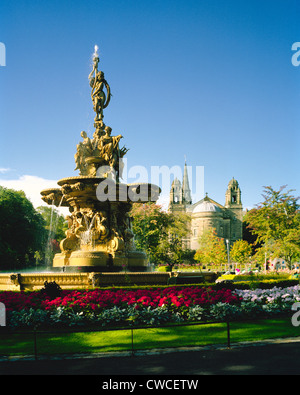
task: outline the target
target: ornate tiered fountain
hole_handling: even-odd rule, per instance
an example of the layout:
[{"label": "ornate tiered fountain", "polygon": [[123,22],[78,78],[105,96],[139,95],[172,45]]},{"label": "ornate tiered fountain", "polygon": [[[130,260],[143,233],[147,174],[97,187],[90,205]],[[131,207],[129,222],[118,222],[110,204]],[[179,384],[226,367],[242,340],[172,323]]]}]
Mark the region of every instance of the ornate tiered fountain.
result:
[{"label": "ornate tiered fountain", "polygon": [[96,46],[93,58],[93,67],[89,77],[89,81],[91,88],[91,96],[95,113],[93,138],[89,138],[86,132],[81,132],[82,141],[78,143],[75,158],[76,168],[79,172],[78,176],[64,178],[58,181],[59,188],[48,189],[41,191],[42,199],[48,204],[69,208],[67,237],[60,242],[61,253],[55,255],[52,267],[61,267],[64,271],[99,272],[117,272],[125,268],[129,271],[146,271],[148,266],[147,257],[144,252],[135,250],[134,237],[131,228],[131,220],[130,212],[133,202],[145,203],[158,200],[160,188],[152,184],[126,184],[122,183],[123,158],[128,150],[124,145],[121,149],[119,143],[123,135],[111,136],[112,129],[103,122],[103,110],[109,105],[111,97],[110,87],[104,77],[104,73],[98,69],[99,63],[98,49]]},{"label": "ornate tiered fountain", "polygon": [[[55,255],[52,270],[46,272],[24,273],[0,273],[0,290],[34,290],[42,288],[46,282],[55,282],[63,289],[77,289],[101,286],[122,285],[130,283],[137,284],[167,284],[170,276],[169,272],[149,272],[147,257],[144,252],[136,250],[131,225],[131,218],[130,213],[133,202],[145,203],[158,200],[160,188],[152,184],[128,184],[122,183],[123,158],[128,150],[124,147],[120,148],[119,144],[122,136],[112,136],[110,127],[105,125],[103,111],[108,105],[111,97],[110,86],[104,78],[103,72],[98,70],[99,58],[96,46],[93,58],[93,67],[89,77],[93,107],[96,114],[94,121],[95,130],[92,139],[88,137],[86,132],[81,132],[82,141],[78,144],[75,156],[76,168],[79,172],[78,176],[64,178],[58,181],[59,188],[46,189],[41,192],[42,199],[53,207],[68,207],[70,212],[66,236],[60,243],[61,253]],[[213,281],[208,277],[205,281]]]},{"label": "ornate tiered fountain", "polygon": [[99,57],[95,46],[92,70],[89,77],[93,107],[95,113],[93,138],[89,138],[86,132],[81,132],[82,141],[78,143],[75,155],[76,170],[80,171],[79,175],[58,180],[58,188],[46,189],[41,192],[42,199],[53,207],[68,207],[70,214],[67,218],[68,222],[68,229],[65,237],[60,244],[61,253],[55,255],[52,268],[45,272],[23,273],[0,273],[0,290],[34,290],[42,288],[46,282],[55,282],[63,289],[78,289],[90,287],[132,284],[166,284],[169,277],[168,273],[148,271],[148,261],[145,253],[136,250],[131,225],[132,220],[130,213],[133,202],[146,203],[151,201],[155,202],[159,198],[160,188],[151,184],[126,184],[122,182],[123,159],[127,152],[127,148],[119,146],[122,135],[111,136],[112,129],[104,123],[103,110],[109,105],[111,97],[110,86],[104,78],[103,72],[98,69]]}]

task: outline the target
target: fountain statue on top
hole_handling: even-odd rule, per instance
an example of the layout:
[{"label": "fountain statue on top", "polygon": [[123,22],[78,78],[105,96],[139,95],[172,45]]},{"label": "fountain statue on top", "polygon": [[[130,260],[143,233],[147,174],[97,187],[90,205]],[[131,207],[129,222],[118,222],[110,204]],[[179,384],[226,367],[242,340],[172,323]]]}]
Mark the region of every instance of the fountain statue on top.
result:
[{"label": "fountain statue on top", "polygon": [[[83,130],[81,134],[83,141],[77,145],[77,152],[75,156],[76,167],[75,170],[79,169],[81,175],[85,175],[96,176],[98,167],[109,166],[110,175],[115,174],[117,183],[122,176],[123,164],[122,159],[128,150],[124,147],[120,149],[119,144],[122,135],[115,136],[111,136],[112,129],[104,124],[103,119],[103,111],[109,104],[111,95],[110,90],[110,86],[104,78],[104,73],[98,70],[99,59],[97,46],[95,46],[95,52],[93,58],[93,68],[89,76],[90,85],[92,89],[91,96],[93,104],[93,108],[96,114],[94,121],[95,131],[92,141]],[[105,96],[104,88],[106,86],[107,94]]]},{"label": "fountain statue on top", "polygon": [[78,144],[75,156],[76,170],[79,170],[79,176],[65,178],[57,182],[60,188],[45,189],[41,193],[45,203],[69,207],[70,214],[67,218],[68,222],[68,228],[65,239],[60,242],[61,253],[54,255],[53,267],[62,267],[66,270],[97,271],[119,271],[126,267],[132,271],[146,271],[148,264],[146,254],[140,251],[136,251],[131,225],[132,220],[130,213],[133,201],[143,203],[157,200],[161,189],[153,184],[125,184],[121,182],[124,164],[122,159],[128,150],[124,145],[121,149],[119,145],[122,135],[111,136],[112,129],[104,124],[103,110],[108,106],[111,96],[110,86],[104,78],[104,73],[98,70],[99,60],[97,45],[93,57],[93,68],[89,76],[93,106],[95,113],[94,123],[95,131],[91,140],[85,131],[81,132],[82,141]]}]

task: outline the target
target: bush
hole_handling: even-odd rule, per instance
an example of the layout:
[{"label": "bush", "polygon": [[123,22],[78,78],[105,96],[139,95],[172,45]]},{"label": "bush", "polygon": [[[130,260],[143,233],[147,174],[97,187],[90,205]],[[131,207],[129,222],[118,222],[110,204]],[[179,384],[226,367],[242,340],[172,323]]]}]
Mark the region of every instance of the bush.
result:
[{"label": "bush", "polygon": [[[212,284],[209,289],[202,286],[179,286],[125,291],[109,290],[62,291],[62,296],[55,299],[46,298],[39,301],[40,292],[21,293],[7,292],[0,293],[0,296],[7,306],[7,319],[8,327],[12,329],[23,328],[36,328],[84,326],[110,327],[151,325],[158,326],[166,323],[187,321],[191,322],[216,320],[221,321],[259,317],[272,316],[280,314],[290,314],[292,305],[300,299],[300,286],[291,284],[294,280],[284,281],[289,287],[273,286],[281,282],[269,281],[264,283],[265,288],[250,288],[250,282],[236,283],[230,282],[228,286],[233,287],[234,291],[224,288],[218,290],[222,283]],[[19,295],[16,300],[15,295]]]},{"label": "bush", "polygon": [[227,304],[228,303],[219,302],[212,306],[211,307],[209,313],[211,319],[221,321],[225,321],[234,320],[241,316],[241,310],[239,306]]},{"label": "bush", "polygon": [[[274,280],[252,281],[254,282],[246,281],[240,281],[236,282],[232,280],[225,280],[221,282],[213,284],[208,284],[214,289],[220,289],[224,288],[232,290],[237,289],[254,289],[258,288],[265,289],[270,289],[274,287],[279,287],[283,288],[292,286],[299,285],[299,280],[289,279],[287,280]],[[205,287],[205,284],[200,285]]]},{"label": "bush", "polygon": [[9,312],[8,317],[8,323],[9,327],[13,329],[22,328],[36,328],[44,325],[45,324],[49,323],[48,315],[45,310],[37,309],[29,308],[31,309],[23,309],[20,311],[13,311]]},{"label": "bush", "polygon": [[171,272],[171,268],[172,269],[170,265],[166,265],[162,266],[158,266],[156,270],[158,272]]},{"label": "bush", "polygon": [[51,282],[45,281],[44,284],[44,288],[43,288],[40,290],[41,294],[47,296],[52,299],[53,299],[60,296],[62,292],[62,290],[61,288],[55,281]]}]

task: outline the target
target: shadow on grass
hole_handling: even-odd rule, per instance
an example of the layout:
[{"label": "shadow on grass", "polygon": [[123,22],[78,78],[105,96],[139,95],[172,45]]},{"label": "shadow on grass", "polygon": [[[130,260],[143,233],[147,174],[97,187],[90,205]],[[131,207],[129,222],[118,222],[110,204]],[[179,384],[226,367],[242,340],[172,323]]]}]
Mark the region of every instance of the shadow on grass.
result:
[{"label": "shadow on grass", "polygon": [[[58,354],[81,353],[91,353],[121,351],[130,351],[132,348],[132,333],[130,328],[125,330],[93,332],[53,333],[37,333],[37,350],[38,354]],[[219,324],[180,326],[173,326],[161,328],[133,329],[133,346],[134,350],[141,350],[157,348],[171,348],[191,346],[202,346],[214,344],[227,344],[227,330],[225,322]],[[292,326],[289,318],[282,319],[272,319],[230,323],[230,332],[231,342],[254,341],[280,337],[292,337],[300,335],[300,329]],[[34,354],[34,334],[0,334],[0,355],[15,355]]]}]

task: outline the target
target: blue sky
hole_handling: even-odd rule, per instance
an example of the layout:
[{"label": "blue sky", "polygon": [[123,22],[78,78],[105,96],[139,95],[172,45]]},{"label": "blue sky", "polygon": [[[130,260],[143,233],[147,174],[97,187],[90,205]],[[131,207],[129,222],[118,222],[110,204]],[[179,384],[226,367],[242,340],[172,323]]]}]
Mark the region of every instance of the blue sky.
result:
[{"label": "blue sky", "polygon": [[[161,0],[61,1],[2,0],[0,4],[0,41],[6,46],[6,67],[0,67],[0,185],[18,188],[22,187],[34,202],[40,190],[65,177],[76,175],[74,160],[76,145],[81,139],[80,132],[84,129],[92,138],[94,114],[92,108],[88,78],[91,68],[91,59],[95,43],[100,47],[100,67],[110,85],[113,96],[104,114],[104,122],[113,128],[112,134],[122,134],[124,144],[130,149],[127,155],[128,166],[142,165],[150,171],[151,166],[183,166],[185,156],[189,167],[204,166],[204,191],[221,204],[225,202],[225,193],[229,180],[233,177],[239,181],[244,206],[249,208],[261,201],[263,186],[270,185],[276,189],[286,184],[300,195],[299,158],[299,138],[300,68],[292,65],[292,44],[300,40],[300,4],[298,0],[255,0],[251,1],[231,0]],[[193,173],[191,183],[194,190],[196,181]],[[163,190],[162,194],[168,196],[169,190]]]}]

